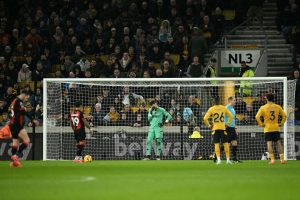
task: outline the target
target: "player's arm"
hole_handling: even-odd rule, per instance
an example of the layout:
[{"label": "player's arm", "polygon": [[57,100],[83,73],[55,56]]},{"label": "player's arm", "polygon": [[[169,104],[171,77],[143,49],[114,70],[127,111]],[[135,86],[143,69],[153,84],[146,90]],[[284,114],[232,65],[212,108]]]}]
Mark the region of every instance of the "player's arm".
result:
[{"label": "player's arm", "polygon": [[228,116],[228,120],[226,124],[225,125],[225,126],[229,126],[230,125],[232,121],[234,116],[233,116],[231,112],[226,108],[225,110],[225,114]]},{"label": "player's arm", "polygon": [[86,127],[90,130],[91,130],[91,126],[90,125],[84,117],[82,112],[80,115],[80,116],[85,126]]},{"label": "player's arm", "polygon": [[171,121],[173,119],[171,115],[168,113],[170,112],[168,112],[164,109],[163,108],[163,113],[166,118],[167,118],[165,122],[168,123],[170,122],[168,121]]},{"label": "player's arm", "polygon": [[280,125],[281,126],[283,126],[285,122],[287,117],[286,114],[283,109],[279,106],[279,111],[282,117],[282,119]]},{"label": "player's arm", "polygon": [[70,124],[73,131],[75,131],[75,129],[72,118],[70,115]]},{"label": "player's arm", "polygon": [[153,112],[152,108],[153,107],[151,107],[148,112],[148,121],[151,122],[152,118],[152,110]]},{"label": "player's arm", "polygon": [[210,108],[206,113],[203,119],[203,121],[206,126],[211,127],[211,126],[208,120],[211,115],[212,115],[211,110]]},{"label": "player's arm", "polygon": [[264,125],[260,118],[262,116],[263,112],[262,108],[260,108],[255,117],[256,120],[259,126],[263,127]]}]

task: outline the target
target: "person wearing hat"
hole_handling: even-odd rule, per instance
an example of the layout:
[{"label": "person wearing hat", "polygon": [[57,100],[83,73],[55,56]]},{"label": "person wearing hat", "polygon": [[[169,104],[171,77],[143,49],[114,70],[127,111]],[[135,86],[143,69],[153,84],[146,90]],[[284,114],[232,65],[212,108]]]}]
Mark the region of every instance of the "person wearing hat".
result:
[{"label": "person wearing hat", "polygon": [[30,70],[28,65],[24,63],[22,66],[21,70],[18,73],[18,82],[26,82],[31,81],[32,76],[30,75],[32,74]]},{"label": "person wearing hat", "polygon": [[[217,60],[214,58],[211,59],[206,72],[206,77],[209,78],[216,78],[217,74],[216,71]],[[212,95],[213,96],[217,96],[218,94],[218,87],[216,86],[212,86],[210,91]],[[214,80],[212,81],[211,82],[212,85],[217,85],[218,81]]]},{"label": "person wearing hat", "polygon": [[[242,96],[251,96],[252,92],[253,85],[249,82],[251,81],[241,81],[240,84],[240,89],[239,91]],[[245,61],[242,61],[241,64],[240,77],[244,78],[253,77],[255,75],[253,70],[247,65]]]}]

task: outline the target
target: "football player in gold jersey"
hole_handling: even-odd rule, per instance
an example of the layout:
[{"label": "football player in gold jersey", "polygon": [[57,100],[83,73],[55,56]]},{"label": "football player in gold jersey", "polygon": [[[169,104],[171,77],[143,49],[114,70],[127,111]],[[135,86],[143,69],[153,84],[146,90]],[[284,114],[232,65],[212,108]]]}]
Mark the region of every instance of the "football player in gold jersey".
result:
[{"label": "football player in gold jersey", "polygon": [[[265,105],[260,108],[256,115],[256,122],[257,120],[259,126],[264,127],[265,139],[267,143],[267,148],[271,159],[270,164],[275,164],[275,159],[272,144],[273,141],[277,144],[278,150],[280,156],[280,160],[281,164],[285,164],[283,149],[281,142],[280,135],[279,131],[281,126],[283,126],[286,120],[286,115],[281,106],[278,105],[274,103],[274,95],[272,94],[267,94],[266,96],[267,102]],[[263,122],[261,118],[261,116],[263,118]]]},{"label": "football player in gold jersey", "polygon": [[[227,159],[227,164],[232,164],[230,160],[230,153],[229,148],[228,139],[226,131],[225,131],[227,126],[229,126],[233,119],[233,115],[231,113],[225,106],[220,104],[220,100],[218,96],[214,98],[214,103],[215,105],[209,108],[204,117],[204,122],[213,132],[212,131],[213,137],[213,141],[215,145],[215,152],[217,157],[217,161],[216,164],[221,164],[220,153],[220,142],[222,142],[224,147],[225,154]],[[226,124],[225,124],[224,120],[226,115],[228,116],[228,120]],[[211,117],[212,124],[207,120]]]}]

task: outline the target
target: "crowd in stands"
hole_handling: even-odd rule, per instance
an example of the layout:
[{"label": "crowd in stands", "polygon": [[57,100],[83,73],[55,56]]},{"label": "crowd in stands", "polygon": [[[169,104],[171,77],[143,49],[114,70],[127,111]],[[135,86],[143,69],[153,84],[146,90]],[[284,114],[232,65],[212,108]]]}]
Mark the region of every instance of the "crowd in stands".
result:
[{"label": "crowd in stands", "polygon": [[[87,0],[83,1],[67,0],[57,1],[53,0],[45,1],[12,0],[8,1],[0,0],[0,108],[1,124],[7,120],[7,110],[12,100],[18,93],[20,89],[34,90],[33,80],[37,82],[38,88],[36,97],[30,98],[30,105],[35,114],[35,121],[27,120],[27,125],[31,126],[33,122],[37,125],[42,124],[42,93],[43,87],[41,82],[45,77],[64,78],[99,78],[104,77],[115,78],[126,77],[131,78],[142,77],[146,78],[191,77],[201,77],[215,75],[214,69],[205,72],[204,55],[216,41],[220,39],[226,28],[226,21],[222,11],[230,9],[235,9],[235,24],[242,22],[246,17],[247,11],[250,4],[248,0],[145,0],[141,1],[133,0],[121,0],[103,1]],[[127,123],[126,114],[120,112],[126,104],[120,98],[114,97],[106,98],[103,91],[103,95],[98,95],[99,101],[92,110],[92,119],[109,119],[113,121],[118,118]],[[139,126],[144,124],[143,117],[144,113],[142,104],[140,114],[133,118],[133,126]],[[66,97],[72,93],[72,87],[66,91]],[[114,102],[114,107],[108,106],[105,101]],[[138,101],[143,101],[139,96]]]}]

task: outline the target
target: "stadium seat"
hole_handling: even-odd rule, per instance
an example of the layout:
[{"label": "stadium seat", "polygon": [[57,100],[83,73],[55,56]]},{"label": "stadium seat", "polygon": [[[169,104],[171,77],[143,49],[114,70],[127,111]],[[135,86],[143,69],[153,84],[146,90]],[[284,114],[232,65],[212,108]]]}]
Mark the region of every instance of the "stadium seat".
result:
[{"label": "stadium seat", "polygon": [[101,55],[100,58],[103,62],[104,63],[106,63],[109,58],[109,56],[107,55]]},{"label": "stadium seat", "polygon": [[[34,90],[34,81],[32,81],[30,82],[29,83],[30,88],[33,92]],[[41,87],[41,83],[39,80],[37,83],[37,88],[40,88]]]},{"label": "stadium seat", "polygon": [[178,65],[180,60],[180,55],[176,54],[171,54],[170,57],[172,61],[173,59],[174,65]]},{"label": "stadium seat", "polygon": [[236,10],[223,10],[223,14],[225,18],[226,21],[231,21],[235,19],[236,12],[234,11]]},{"label": "stadium seat", "polygon": [[131,109],[132,112],[137,112],[139,109],[140,108],[136,106],[132,106]]},{"label": "stadium seat", "polygon": [[89,115],[90,114],[92,109],[91,108],[90,106],[85,106],[83,110],[84,115]]},{"label": "stadium seat", "polygon": [[55,64],[57,65],[53,65],[51,69],[51,72],[54,73],[57,71],[59,71],[61,69],[61,65],[59,64]]},{"label": "stadium seat", "polygon": [[242,114],[237,114],[236,117],[239,121],[241,121],[245,119],[245,116]]},{"label": "stadium seat", "polygon": [[86,59],[86,60],[90,61],[95,59],[95,55],[84,55],[86,56],[82,57],[82,59]]},{"label": "stadium seat", "polygon": [[252,102],[256,100],[255,99],[254,97],[244,97],[243,100],[247,105],[252,105]]},{"label": "stadium seat", "polygon": [[155,69],[160,69],[161,67],[160,63],[155,63],[154,65]]}]

